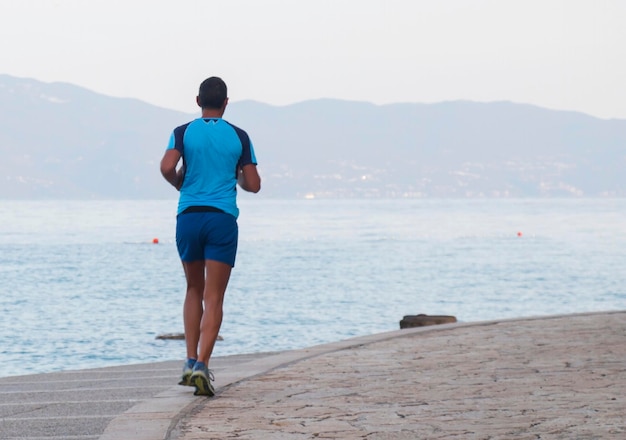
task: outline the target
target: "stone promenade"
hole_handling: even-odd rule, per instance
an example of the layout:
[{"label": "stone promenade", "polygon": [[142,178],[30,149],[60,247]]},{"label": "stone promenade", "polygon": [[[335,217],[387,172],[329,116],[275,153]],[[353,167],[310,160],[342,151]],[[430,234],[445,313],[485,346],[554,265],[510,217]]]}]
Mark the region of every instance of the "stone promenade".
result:
[{"label": "stone promenade", "polygon": [[265,372],[219,387],[220,372],[216,370],[218,395],[211,399],[197,398],[180,413],[178,420],[166,437],[179,440],[212,439],[365,439],[369,440],[432,439],[626,439],[626,311],[468,324],[458,324],[406,330],[356,339],[335,349],[307,353]]}]

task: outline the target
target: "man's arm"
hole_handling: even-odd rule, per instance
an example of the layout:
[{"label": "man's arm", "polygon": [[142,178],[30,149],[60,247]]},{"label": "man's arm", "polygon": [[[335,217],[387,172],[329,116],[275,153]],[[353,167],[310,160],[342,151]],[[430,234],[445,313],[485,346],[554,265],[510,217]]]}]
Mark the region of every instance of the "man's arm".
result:
[{"label": "man's arm", "polygon": [[261,186],[261,179],[258,173],[256,164],[248,164],[241,167],[238,171],[238,183],[240,187],[246,191],[256,193],[260,192]]},{"label": "man's arm", "polygon": [[167,149],[161,161],[160,168],[162,174],[166,181],[167,181],[179,191],[183,183],[184,171],[181,167],[177,172],[176,168],[181,156],[179,151],[175,149]]}]

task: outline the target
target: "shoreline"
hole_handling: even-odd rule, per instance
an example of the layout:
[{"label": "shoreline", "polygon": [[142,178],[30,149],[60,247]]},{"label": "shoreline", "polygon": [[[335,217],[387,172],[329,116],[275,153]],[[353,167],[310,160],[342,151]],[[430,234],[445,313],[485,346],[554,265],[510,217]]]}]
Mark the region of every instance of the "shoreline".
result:
[{"label": "shoreline", "polygon": [[[165,359],[152,360],[148,361],[142,360],[134,360],[130,362],[122,362],[108,363],[101,365],[87,365],[82,367],[67,369],[55,369],[43,371],[30,371],[23,374],[0,375],[0,380],[25,376],[31,376],[43,374],[54,374],[75,371],[80,371],[97,370],[111,368],[117,368],[129,366],[137,366],[148,364],[170,362],[182,362],[182,360],[177,358],[163,358]],[[461,325],[479,325],[483,323],[494,322],[502,322],[524,320],[529,320],[546,319],[563,316],[573,316],[593,314],[603,314],[620,313],[622,310],[599,310],[588,312],[579,312],[526,316],[479,320],[473,321],[461,320],[457,320],[456,324]],[[390,333],[400,330],[399,326],[397,329],[364,334],[350,337],[338,340],[324,342],[310,346],[283,349],[275,351],[257,351],[228,354],[214,357],[214,359],[230,358],[240,356],[260,356],[282,352],[302,350],[320,345],[324,345],[375,335]],[[157,335],[154,340],[162,339]],[[402,317],[398,317],[399,322]],[[180,350],[185,350],[182,346]],[[218,341],[219,344],[224,341]]]}]

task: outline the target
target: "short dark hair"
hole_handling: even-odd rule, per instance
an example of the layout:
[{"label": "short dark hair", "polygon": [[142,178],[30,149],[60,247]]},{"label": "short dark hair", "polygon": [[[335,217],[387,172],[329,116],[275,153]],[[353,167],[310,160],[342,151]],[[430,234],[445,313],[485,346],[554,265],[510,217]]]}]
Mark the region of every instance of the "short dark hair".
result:
[{"label": "short dark hair", "polygon": [[202,82],[199,89],[198,99],[200,107],[207,108],[217,109],[221,108],[227,97],[227,87],[224,81],[218,77],[210,77]]}]

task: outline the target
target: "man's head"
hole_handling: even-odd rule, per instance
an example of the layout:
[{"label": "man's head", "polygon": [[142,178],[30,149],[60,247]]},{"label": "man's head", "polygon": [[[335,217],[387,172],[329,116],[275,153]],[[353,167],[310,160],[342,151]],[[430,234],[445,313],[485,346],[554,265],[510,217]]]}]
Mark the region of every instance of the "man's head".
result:
[{"label": "man's head", "polygon": [[210,77],[202,82],[200,86],[197,101],[199,106],[204,109],[220,109],[226,104],[227,98],[227,87],[225,83],[221,78],[215,77]]}]

